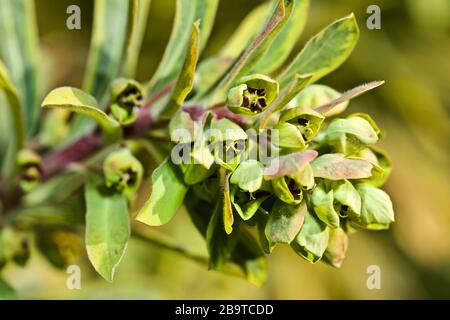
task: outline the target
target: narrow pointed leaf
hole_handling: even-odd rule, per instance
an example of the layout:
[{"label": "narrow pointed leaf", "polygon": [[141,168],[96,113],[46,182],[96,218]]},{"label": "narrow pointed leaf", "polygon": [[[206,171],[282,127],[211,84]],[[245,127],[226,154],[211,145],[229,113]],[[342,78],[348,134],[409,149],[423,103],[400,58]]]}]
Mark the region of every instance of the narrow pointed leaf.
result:
[{"label": "narrow pointed leaf", "polygon": [[225,208],[223,195],[221,195],[216,203],[213,213],[207,227],[206,238],[207,247],[210,257],[209,265],[211,269],[218,269],[228,262],[231,256],[232,251],[236,243],[237,238],[227,233],[224,229],[225,222],[224,220],[225,214],[223,210]]},{"label": "narrow pointed leaf", "polygon": [[355,17],[351,14],[332,23],[323,30],[308,41],[300,52],[293,61],[283,72],[280,77],[280,84],[282,87],[288,84],[295,74],[313,73],[312,81],[314,82],[333,71],[343,63],[348,57],[354,48],[359,37],[359,31]]},{"label": "narrow pointed leaf", "polygon": [[127,39],[127,46],[125,59],[123,60],[124,66],[123,72],[124,76],[130,78],[134,76],[136,69],[138,61],[140,51],[141,47],[147,24],[147,20],[151,2],[151,0],[132,0],[131,14],[131,18],[129,22],[129,33]]},{"label": "narrow pointed leaf", "polygon": [[150,96],[158,92],[170,83],[176,80],[180,73],[183,63],[191,32],[186,26],[192,26],[195,21],[200,20],[200,31],[199,38],[200,45],[199,52],[201,52],[205,45],[211,31],[218,4],[218,0],[177,0],[176,5],[176,11],[174,23],[170,37],[162,59],[156,71],[148,85],[147,95]]},{"label": "narrow pointed leaf", "polygon": [[142,209],[138,212],[137,220],[152,226],[156,226],[165,224],[171,220],[182,204],[188,188],[184,182],[179,168],[172,163],[170,159],[166,159],[152,174],[152,191],[150,197],[146,202]]},{"label": "narrow pointed leaf", "polygon": [[[6,103],[9,107],[9,112],[13,120],[14,126],[14,130],[15,142],[17,145],[17,149],[21,149],[24,144],[25,131],[24,122],[23,108],[16,88],[11,81],[8,73],[6,68],[0,60],[0,89],[4,91],[7,103]],[[0,107],[4,107],[3,105]]]},{"label": "narrow pointed leaf", "polygon": [[289,56],[297,41],[303,31],[306,24],[307,17],[309,6],[309,0],[294,0],[293,8],[291,13],[282,29],[275,38],[270,46],[253,68],[254,72],[267,74],[271,73],[281,66]]},{"label": "narrow pointed leaf", "polygon": [[96,0],[94,7],[94,22],[91,40],[90,50],[88,59],[87,70],[85,76],[83,89],[95,97],[98,101],[102,102],[107,93],[108,88],[113,79],[117,76],[120,69],[122,59],[125,53],[127,42],[128,21],[130,6],[130,1],[116,0]]},{"label": "narrow pointed leaf", "polygon": [[11,76],[12,82],[17,89],[17,93],[24,108],[23,112],[26,131],[29,135],[34,129],[39,112],[38,99],[38,66],[39,56],[38,33],[35,12],[35,4],[33,0],[2,0],[0,3],[0,56],[6,66],[11,72]]},{"label": "narrow pointed leaf", "polygon": [[340,109],[341,107],[340,105],[366,92],[382,85],[385,81],[372,81],[374,82],[367,83],[356,87],[352,89],[347,91],[340,96],[326,103],[316,107],[316,111],[320,112],[320,113],[328,115],[336,113],[335,109]]},{"label": "narrow pointed leaf", "polygon": [[266,2],[261,4],[252,10],[242,21],[238,27],[228,39],[226,43],[219,53],[219,57],[237,58],[245,49],[249,44],[252,39],[258,32],[261,27],[261,22],[270,19],[270,2]]},{"label": "narrow pointed leaf", "polygon": [[[310,109],[315,109],[324,105],[336,99],[341,96],[341,93],[332,88],[325,85],[317,84],[312,84],[307,87],[297,96],[291,101],[289,105],[293,107],[300,106]],[[338,103],[330,109],[326,111],[315,110],[321,112],[325,116],[329,117],[338,114],[342,112],[348,107],[349,100]]]},{"label": "narrow pointed leaf", "polygon": [[[108,89],[115,77],[119,76],[120,69],[123,65],[122,60],[125,55],[127,44],[127,38],[129,27],[129,20],[130,1],[116,0],[95,0],[94,5],[94,20],[91,41],[86,70],[83,83],[83,90],[95,97],[99,103],[99,108],[104,110],[106,101],[108,97]],[[76,115],[72,121],[71,133],[66,142],[70,142],[80,137],[87,132],[93,129],[94,123],[92,120],[82,115]]]},{"label": "narrow pointed leaf", "polygon": [[262,53],[268,48],[273,41],[275,37],[282,28],[292,11],[293,5],[293,0],[280,0],[271,17],[266,24],[264,28],[252,41],[246,49],[237,59],[226,74],[220,81],[212,95],[211,103],[215,103],[217,101],[225,100],[226,92],[233,83],[235,79],[238,79],[248,73],[260,58]]},{"label": "narrow pointed leaf", "polygon": [[228,235],[232,233],[233,229],[234,218],[232,206],[230,196],[230,186],[229,181],[230,173],[228,173],[225,177],[223,189],[223,218],[225,231]]},{"label": "narrow pointed leaf", "polygon": [[102,277],[109,281],[113,280],[114,275],[116,268],[124,254],[130,234],[130,230],[127,201],[121,194],[112,194],[98,183],[93,181],[88,181],[85,187],[85,196],[87,212],[86,215],[86,247],[89,259],[96,270]]},{"label": "narrow pointed leaf", "polygon": [[185,99],[192,89],[194,80],[194,76],[199,55],[199,21],[194,23],[184,62],[174,89],[168,103],[161,114],[161,117],[166,118],[170,117],[180,109]]}]

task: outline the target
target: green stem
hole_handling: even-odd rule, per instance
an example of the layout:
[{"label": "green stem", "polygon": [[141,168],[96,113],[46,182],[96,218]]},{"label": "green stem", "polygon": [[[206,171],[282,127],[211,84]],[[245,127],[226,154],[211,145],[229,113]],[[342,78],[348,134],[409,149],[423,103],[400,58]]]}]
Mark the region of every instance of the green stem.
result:
[{"label": "green stem", "polygon": [[137,229],[139,228],[133,228],[132,232],[132,236],[142,241],[157,247],[168,250],[181,255],[187,258],[202,264],[208,265],[208,258],[202,255],[194,253],[190,251],[184,247],[176,243],[171,239],[164,235],[160,233],[154,233],[144,232]]}]

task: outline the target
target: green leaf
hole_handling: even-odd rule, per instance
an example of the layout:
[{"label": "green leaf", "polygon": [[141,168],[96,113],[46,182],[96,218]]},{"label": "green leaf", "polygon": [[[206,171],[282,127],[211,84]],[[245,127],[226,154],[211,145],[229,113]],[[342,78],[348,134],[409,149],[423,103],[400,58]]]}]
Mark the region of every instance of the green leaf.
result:
[{"label": "green leaf", "polygon": [[234,217],[231,203],[230,194],[230,189],[229,178],[231,173],[229,173],[224,177],[223,190],[223,210],[222,208],[223,214],[224,228],[227,235],[231,234],[233,230]]},{"label": "green leaf", "polygon": [[[95,97],[100,103],[99,109],[104,109],[106,106],[106,101],[108,97],[108,89],[114,78],[118,76],[123,63],[122,62],[126,52],[128,31],[129,29],[130,5],[131,1],[115,0],[96,0],[94,4],[94,17],[92,35],[86,70],[83,83],[83,90]],[[71,132],[68,141],[73,141],[89,131],[93,129],[94,123],[88,118],[82,115],[76,115],[72,121]]]},{"label": "green leaf", "polygon": [[329,233],[329,239],[327,248],[323,256],[323,260],[327,263],[337,268],[340,268],[345,258],[346,253],[348,246],[348,236],[342,228],[337,228],[335,229],[331,229]]},{"label": "green leaf", "polygon": [[205,168],[202,164],[197,164],[187,163],[189,164],[181,165],[181,166],[184,176],[184,182],[188,185],[193,185],[202,182],[214,173],[214,170],[209,170]]},{"label": "green leaf", "polygon": [[305,142],[302,136],[302,134],[298,127],[290,123],[281,122],[272,128],[278,134],[276,139],[274,139],[274,134],[272,131],[272,143],[277,147],[281,149],[300,150],[305,149]]},{"label": "green leaf", "polygon": [[225,225],[224,217],[226,216],[224,210],[228,205],[224,204],[229,201],[222,195],[218,198],[211,218],[207,226],[206,237],[207,248],[210,256],[209,267],[212,269],[218,269],[229,261],[233,249],[236,244],[237,237],[232,234],[227,234],[224,227]]},{"label": "green leaf", "polygon": [[117,76],[120,69],[122,59],[126,50],[127,40],[128,21],[130,6],[130,1],[116,0],[96,0],[94,7],[94,21],[86,73],[84,81],[83,90],[93,95],[98,101],[102,102],[106,95],[109,86],[113,79]]},{"label": "green leaf", "polygon": [[[222,252],[224,255],[211,261],[219,264],[212,264],[211,267],[219,267],[223,262],[228,260],[229,263],[222,267],[225,269],[231,264],[236,265],[243,271],[246,278],[254,284],[259,286],[263,284],[265,280],[267,271],[267,267],[264,255],[255,240],[246,230],[241,228],[230,235],[225,234],[222,223],[214,224],[210,224],[211,216],[211,204],[198,198],[189,194],[186,198],[186,205],[190,216],[197,230],[201,233],[203,237],[207,238],[207,229],[217,226],[217,229],[209,230],[211,237],[215,240],[210,244],[218,246],[210,249],[214,252]],[[228,254],[231,249],[231,256]],[[216,208],[221,207],[216,204]],[[223,217],[221,215],[216,217]]]},{"label": "green leaf", "polygon": [[[17,89],[17,94],[23,106],[23,120],[27,134],[31,134],[35,128],[35,124],[39,114],[38,101],[38,68],[39,54],[38,33],[35,12],[35,5],[33,0],[2,0],[0,3],[0,54],[7,67],[11,72],[12,81]],[[15,124],[18,124],[16,117]]]},{"label": "green leaf", "polygon": [[18,95],[17,89],[11,81],[7,70],[3,63],[0,60],[0,89],[3,89],[7,100],[10,112],[11,113],[14,125],[15,140],[17,144],[16,148],[21,149],[24,144],[25,131],[24,122],[23,108]]},{"label": "green leaf", "polygon": [[315,177],[325,178],[329,180],[360,179],[370,177],[373,165],[368,161],[360,159],[353,159],[347,158],[342,154],[336,153],[334,154],[324,154],[315,159],[311,164]]},{"label": "green leaf", "polygon": [[214,122],[211,126],[211,130],[206,134],[207,138],[213,142],[222,141],[231,141],[235,142],[239,140],[247,140],[247,135],[243,129],[240,126],[229,119],[224,118]]},{"label": "green leaf", "polygon": [[238,79],[247,74],[248,74],[261,57],[262,53],[265,52],[284,25],[291,13],[293,8],[293,0],[280,0],[272,15],[261,32],[256,36],[245,50],[236,60],[222,79],[218,85],[214,85],[215,89],[212,94],[210,103],[213,104],[225,100],[226,93],[236,79]]},{"label": "green leaf", "polygon": [[191,36],[188,44],[187,51],[184,62],[174,89],[168,103],[163,110],[161,114],[161,118],[169,118],[179,110],[188,94],[190,93],[193,87],[194,80],[194,76],[199,55],[200,46],[199,39],[200,35],[199,26],[199,20],[193,24]]},{"label": "green leaf", "polygon": [[293,9],[281,31],[277,34],[270,46],[252,69],[254,72],[268,74],[273,72],[285,62],[295,45],[298,39],[303,31],[306,24],[309,5],[309,0],[294,0]]},{"label": "green leaf", "polygon": [[323,221],[327,225],[331,228],[335,228],[339,227],[340,220],[339,216],[334,207],[334,196],[333,189],[327,192],[321,185],[317,185],[313,190],[312,196],[311,198],[314,210],[319,219]]},{"label": "green leaf", "polygon": [[304,221],[299,233],[291,244],[291,246],[297,254],[298,254],[308,261],[314,263],[321,259],[328,245],[329,237],[329,228],[323,223],[313,215],[308,212],[305,215]]},{"label": "green leaf", "polygon": [[213,23],[218,4],[218,0],[177,0],[176,5],[176,13],[172,31],[162,59],[156,71],[148,85],[148,90],[147,95],[150,96],[158,92],[166,86],[177,79],[181,71],[185,55],[187,51],[188,42],[191,34],[191,30],[185,26],[192,26],[196,20],[200,20],[200,33],[199,37],[200,46],[199,53],[204,48],[212,28]]},{"label": "green leaf", "polygon": [[259,241],[261,245],[264,252],[264,253],[268,254],[272,253],[272,252],[276,245],[276,243],[272,243],[268,240],[266,235],[265,233],[265,229],[269,219],[269,215],[265,214],[261,214],[257,216],[257,228]]},{"label": "green leaf", "polygon": [[152,192],[149,198],[139,212],[136,219],[141,222],[154,226],[162,225],[170,221],[176,213],[179,208],[182,204],[188,188],[184,182],[181,173],[177,167],[172,163],[170,159],[166,159],[160,165],[152,174]]},{"label": "green leaf", "polygon": [[379,230],[388,229],[390,224],[395,221],[393,207],[390,196],[382,190],[365,183],[357,184],[356,188],[361,198],[361,215],[359,220],[355,222],[355,224],[366,229],[373,230]]},{"label": "green leaf", "polygon": [[268,221],[265,228],[265,234],[270,244],[271,243],[284,243],[288,244],[292,242],[298,233],[304,221],[305,215],[307,211],[306,203],[304,201],[298,205],[291,205],[279,200],[274,205],[270,213]]},{"label": "green leaf", "polygon": [[221,50],[219,54],[220,57],[233,58],[237,58],[247,47],[254,36],[256,36],[258,31],[261,27],[261,22],[270,19],[270,2],[266,2],[259,5],[250,12],[244,19],[229,38],[224,46]]},{"label": "green leaf", "polygon": [[[325,85],[317,84],[312,84],[307,87],[297,96],[290,102],[291,107],[300,106],[311,109],[315,109],[324,105],[336,99],[341,96],[341,93],[332,88]],[[349,103],[348,101],[344,101],[337,104],[327,111],[319,109],[324,116],[329,117],[340,113],[344,111],[347,107]]]},{"label": "green leaf", "polygon": [[111,141],[117,140],[121,135],[121,129],[119,123],[101,110],[100,109],[95,98],[79,89],[70,87],[61,87],[51,91],[46,97],[42,103],[42,108],[60,108],[87,115],[97,121]]},{"label": "green leaf", "polygon": [[17,294],[13,288],[4,280],[1,277],[0,280],[0,300],[15,300],[19,299],[18,295]]},{"label": "green leaf", "polygon": [[315,82],[322,77],[333,71],[343,63],[348,57],[354,48],[359,37],[359,31],[355,17],[351,14],[332,23],[308,41],[304,47],[289,66],[284,70],[280,76],[280,83],[282,87],[288,84],[295,74],[301,74],[312,73],[313,75],[311,82]]},{"label": "green leaf", "polygon": [[198,70],[196,74],[196,80],[194,84],[195,96],[193,99],[194,102],[198,102],[198,97],[202,97],[212,88],[214,84],[218,83],[222,75],[223,76],[239,55],[244,50],[255,35],[260,27],[262,21],[266,20],[270,14],[269,7],[270,3],[266,2],[258,6],[249,13],[235,30],[217,56],[204,59],[199,63]]},{"label": "green leaf", "polygon": [[86,215],[86,247],[89,259],[97,272],[108,281],[112,281],[114,276],[115,270],[124,254],[130,235],[130,229],[127,202],[126,198],[119,194],[113,194],[102,185],[96,181],[88,180],[85,187]]},{"label": "green leaf", "polygon": [[259,287],[261,287],[265,283],[267,276],[267,263],[264,254],[259,246],[257,242],[251,234],[244,230],[240,232],[238,241],[231,257],[231,261],[242,268],[248,281]]},{"label": "green leaf", "polygon": [[252,192],[258,190],[261,186],[263,179],[263,166],[260,162],[256,160],[251,159],[241,162],[233,173],[231,177],[230,182],[239,186],[242,190]]},{"label": "green leaf", "polygon": [[338,141],[346,135],[351,135],[359,141],[364,144],[375,144],[378,140],[378,135],[372,126],[367,120],[363,118],[358,116],[354,116],[346,119],[336,119],[331,122],[328,127],[326,131],[327,140],[332,141]]},{"label": "green leaf", "polygon": [[147,20],[151,2],[151,0],[132,0],[131,17],[129,24],[129,33],[127,37],[127,46],[125,59],[123,61],[125,65],[123,70],[124,76],[129,77],[133,77],[135,73],[138,61],[140,51],[146,28],[147,24]]}]

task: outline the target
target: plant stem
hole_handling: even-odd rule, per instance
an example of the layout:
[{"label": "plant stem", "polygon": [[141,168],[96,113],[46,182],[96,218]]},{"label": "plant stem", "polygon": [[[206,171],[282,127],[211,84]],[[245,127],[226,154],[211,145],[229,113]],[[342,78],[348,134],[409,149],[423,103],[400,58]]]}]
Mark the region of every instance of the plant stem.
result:
[{"label": "plant stem", "polygon": [[181,255],[187,258],[200,263],[208,265],[208,258],[204,256],[191,252],[184,247],[179,245],[172,240],[168,238],[164,235],[159,233],[157,234],[153,234],[146,232],[141,231],[137,228],[133,228],[132,236],[135,238],[142,240],[142,241],[160,248],[168,250]]}]

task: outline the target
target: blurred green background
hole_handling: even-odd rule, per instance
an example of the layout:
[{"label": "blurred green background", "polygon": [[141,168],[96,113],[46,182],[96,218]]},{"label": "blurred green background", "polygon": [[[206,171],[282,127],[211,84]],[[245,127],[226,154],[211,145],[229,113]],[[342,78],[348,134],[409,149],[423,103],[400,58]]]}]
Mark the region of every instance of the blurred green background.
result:
[{"label": "blurred green background", "polygon": [[[450,298],[450,218],[449,175],[450,37],[450,0],[344,0],[313,0],[306,28],[294,52],[298,51],[308,38],[334,20],[351,12],[355,13],[361,29],[360,41],[350,59],[340,69],[320,82],[342,91],[364,82],[385,79],[386,85],[351,102],[349,112],[369,112],[386,133],[381,145],[391,156],[394,168],[392,176],[385,188],[392,198],[396,212],[396,221],[390,231],[376,232],[362,231],[350,236],[350,244],[346,260],[340,270],[321,263],[311,265],[299,257],[288,247],[279,246],[268,259],[269,276],[265,286],[259,289],[242,279],[207,270],[206,266],[178,254],[132,239],[112,285],[106,282],[92,272],[90,265],[82,260],[82,290],[68,290],[65,284],[68,275],[54,268],[36,253],[25,269],[9,267],[4,276],[19,292],[22,298],[51,298],[76,299],[80,298],[223,299],[381,299]],[[61,85],[80,86],[89,48],[93,1],[62,0],[58,1],[40,0],[36,2],[41,45],[44,52],[43,61],[50,73],[45,84],[49,88]],[[175,0],[152,0],[147,29],[139,63],[138,80],[148,80],[156,68],[170,34]],[[254,0],[222,0],[210,40],[202,58],[212,55],[222,46],[246,14],[262,1]],[[194,252],[206,254],[205,243],[197,233],[185,213],[181,213],[171,222],[160,230]],[[70,31],[66,27],[66,8],[72,4],[80,5],[82,15],[82,29]],[[381,9],[381,30],[366,29],[367,7],[376,3]],[[369,275],[365,272],[370,265],[378,265],[381,269],[381,290],[369,290],[365,284]]]}]

